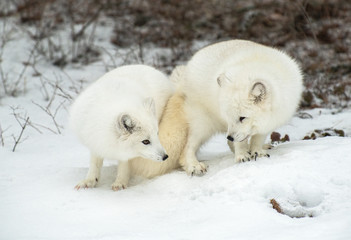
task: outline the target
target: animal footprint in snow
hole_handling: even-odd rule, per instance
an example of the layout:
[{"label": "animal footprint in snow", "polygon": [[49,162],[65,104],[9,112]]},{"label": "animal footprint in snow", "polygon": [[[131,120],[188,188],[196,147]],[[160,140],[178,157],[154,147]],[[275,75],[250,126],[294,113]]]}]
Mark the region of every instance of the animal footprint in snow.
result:
[{"label": "animal footprint in snow", "polygon": [[310,217],[314,217],[320,215],[324,210],[324,205],[322,204],[324,199],[324,192],[318,187],[311,184],[307,184],[297,183],[293,191],[295,196],[291,198],[274,198],[270,200],[273,208],[278,212],[289,216],[293,218]]}]

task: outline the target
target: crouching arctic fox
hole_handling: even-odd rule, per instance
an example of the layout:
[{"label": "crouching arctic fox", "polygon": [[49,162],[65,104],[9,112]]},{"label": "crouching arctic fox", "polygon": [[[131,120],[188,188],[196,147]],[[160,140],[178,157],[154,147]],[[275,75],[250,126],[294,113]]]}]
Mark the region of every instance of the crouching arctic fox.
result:
[{"label": "crouching arctic fox", "polygon": [[149,159],[138,157],[139,158],[134,158],[128,161],[128,165],[118,166],[124,168],[124,169],[119,170],[125,174],[120,178],[120,182],[123,184],[123,188],[127,187],[130,176],[138,175],[143,177],[150,178],[164,174],[180,167],[179,159],[186,143],[188,131],[186,117],[183,111],[184,107],[184,96],[176,92],[169,100],[164,110],[159,127],[159,138],[162,145],[167,152],[169,156],[166,161],[158,162]]},{"label": "crouching arctic fox", "polygon": [[[154,161],[144,157],[138,157],[131,159],[126,163],[119,163],[118,170],[118,176],[119,188],[114,190],[127,188],[131,176],[135,176],[135,175],[147,178],[155,177],[169,172],[180,167],[179,159],[186,143],[188,131],[186,115],[184,113],[184,95],[178,91],[170,97],[164,109],[159,125],[159,138],[162,145],[165,149],[169,156],[166,161]],[[178,82],[180,77],[179,72],[174,70],[169,79],[173,82]]]},{"label": "crouching arctic fox", "polygon": [[164,108],[169,98],[174,93],[173,85],[164,74],[151,67],[140,65],[131,65],[117,68],[105,74],[80,94],[73,104],[70,111],[70,125],[80,140],[90,151],[91,156],[89,171],[85,179],[76,185],[76,189],[94,187],[97,183],[100,177],[100,170],[102,166],[104,158],[119,160],[119,166],[116,180],[112,185],[113,190],[118,190],[124,188],[126,175],[128,175],[128,160],[137,157],[141,157],[156,161],[166,160],[168,156],[160,142],[158,136],[158,125]]},{"label": "crouching arctic fox", "polygon": [[276,49],[248,41],[240,40],[230,40],[211,45],[198,51],[185,66],[178,67],[182,80],[179,84],[182,91],[185,96],[184,112],[188,121],[188,135],[186,144],[180,159],[180,163],[188,174],[202,175],[206,170],[207,166],[197,160],[196,153],[200,146],[213,135],[218,132],[226,132],[229,146],[235,154],[235,161],[240,162],[268,155],[262,146],[267,135],[276,128],[286,123],[292,116],[298,107],[303,87],[301,70],[294,60],[283,52]]}]

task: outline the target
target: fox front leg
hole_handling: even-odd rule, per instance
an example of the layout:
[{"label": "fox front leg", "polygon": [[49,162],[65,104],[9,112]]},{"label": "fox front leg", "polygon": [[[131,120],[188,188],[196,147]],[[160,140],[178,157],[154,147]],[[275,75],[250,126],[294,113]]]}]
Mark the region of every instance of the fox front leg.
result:
[{"label": "fox front leg", "polygon": [[250,153],[248,147],[248,142],[249,141],[245,140],[241,142],[234,142],[232,143],[234,147],[235,153],[235,162],[238,163],[243,162],[250,161]]},{"label": "fox front leg", "polygon": [[87,175],[85,179],[78,183],[75,187],[75,189],[80,190],[78,189],[85,188],[91,188],[95,187],[98,181],[99,181],[101,168],[103,164],[103,158],[99,157],[96,155],[92,153],[91,153],[89,170]]},{"label": "fox front leg", "polygon": [[251,159],[253,159],[255,160],[260,157],[270,157],[270,156],[265,149],[263,149],[264,142],[266,138],[266,135],[258,134],[255,135],[251,137],[250,149],[251,155]]},{"label": "fox front leg", "polygon": [[202,162],[199,162],[196,156],[196,152],[199,148],[201,144],[201,138],[198,136],[202,136],[199,134],[197,134],[193,132],[193,135],[189,134],[187,143],[180,157],[180,164],[186,172],[187,174],[192,176],[195,175],[200,176],[206,173],[207,171],[207,165]]},{"label": "fox front leg", "polygon": [[118,167],[117,176],[115,181],[112,185],[112,190],[117,191],[127,188],[129,182],[130,176],[130,171],[129,162],[127,161],[120,161],[118,165]]},{"label": "fox front leg", "polygon": [[186,147],[181,155],[180,160],[180,164],[186,172],[189,175],[193,176],[195,175],[200,176],[206,173],[207,171],[207,165],[197,160],[195,152],[194,153],[193,149],[189,149]]}]

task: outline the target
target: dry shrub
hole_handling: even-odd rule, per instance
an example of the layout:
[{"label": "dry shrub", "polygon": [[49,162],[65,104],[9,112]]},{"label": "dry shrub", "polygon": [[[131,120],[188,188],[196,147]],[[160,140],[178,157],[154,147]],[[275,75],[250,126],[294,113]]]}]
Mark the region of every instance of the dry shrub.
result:
[{"label": "dry shrub", "polygon": [[116,19],[115,32],[114,36],[111,40],[116,46],[127,47],[137,44],[149,44],[158,46],[184,49],[170,64],[176,64],[189,58],[195,49],[190,48],[194,41],[216,42],[221,40],[238,38],[251,40],[272,46],[276,46],[286,51],[299,61],[304,72],[306,89],[301,107],[305,108],[324,107],[338,107],[342,108],[351,106],[351,47],[351,28],[351,2],[344,0],[334,0],[330,1],[318,0],[306,1],[308,0],[292,1],[274,0],[260,1],[252,0],[226,1],[216,0],[208,1],[204,0],[188,1],[167,0],[125,1],[112,4],[109,12],[110,16]]},{"label": "dry shrub", "polygon": [[[79,46],[79,51],[69,51],[75,53],[68,56],[57,51],[51,62],[62,67],[71,62],[77,62],[87,64],[97,59],[99,54],[93,43],[85,40],[95,36],[87,33],[87,27],[97,22],[100,15],[114,20],[114,33],[110,40],[118,48],[128,48],[151,49],[157,47],[164,47],[172,50],[172,55],[167,57],[161,57],[157,66],[163,69],[170,69],[176,65],[189,59],[198,46],[223,40],[240,38],[278,47],[284,50],[298,60],[302,67],[305,77],[305,85],[306,89],[301,106],[305,108],[324,107],[334,107],[343,108],[351,106],[351,33],[351,1],[343,0],[299,0],[295,1],[273,0],[240,0],[236,1],[208,0],[179,1],[175,0],[66,0],[51,0],[47,1],[33,0],[11,0],[12,8],[0,8],[0,17],[18,16],[22,24],[36,25],[38,30],[32,38],[39,39],[47,39],[53,36],[57,30],[65,26],[74,26],[79,23],[83,28],[72,28],[71,35],[72,42]],[[201,41],[204,43],[194,47],[194,41]]]},{"label": "dry shrub", "polygon": [[[65,67],[69,63],[75,63],[88,64],[97,60],[100,54],[94,44],[95,34],[94,27],[98,22],[98,18],[104,7],[104,3],[96,0],[51,0],[47,1],[33,0],[20,0],[18,1],[13,1],[14,6],[13,10],[6,13],[7,16],[18,16],[22,29],[27,32],[31,39],[35,42],[36,54],[44,56],[50,62],[54,65],[61,67]],[[63,35],[61,30],[68,28],[70,30],[68,39]],[[88,31],[89,26],[93,29]]]}]

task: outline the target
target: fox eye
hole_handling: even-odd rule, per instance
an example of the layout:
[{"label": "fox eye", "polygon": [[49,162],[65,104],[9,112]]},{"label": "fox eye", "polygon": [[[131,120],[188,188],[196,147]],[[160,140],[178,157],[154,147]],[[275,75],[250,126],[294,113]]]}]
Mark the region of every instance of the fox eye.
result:
[{"label": "fox eye", "polygon": [[149,145],[151,142],[148,140],[144,140],[141,142],[145,145]]},{"label": "fox eye", "polygon": [[239,121],[242,123],[243,120],[247,118],[245,117],[239,117]]}]

